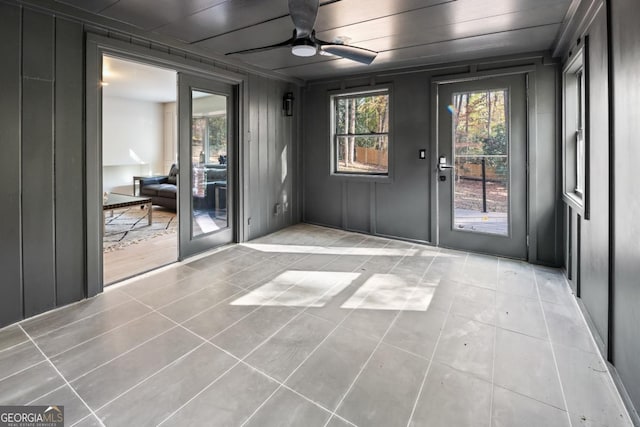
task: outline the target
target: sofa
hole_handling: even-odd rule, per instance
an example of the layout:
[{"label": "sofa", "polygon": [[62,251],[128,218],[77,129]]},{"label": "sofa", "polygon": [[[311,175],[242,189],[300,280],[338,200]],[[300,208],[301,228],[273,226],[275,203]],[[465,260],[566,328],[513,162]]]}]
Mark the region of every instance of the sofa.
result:
[{"label": "sofa", "polygon": [[145,178],[140,180],[140,196],[150,197],[153,205],[158,205],[175,211],[177,206],[177,178],[178,170],[177,165],[173,164],[167,176]]},{"label": "sofa", "polygon": [[[226,211],[226,205],[227,167],[225,164],[205,164],[204,167],[206,175],[206,184],[204,197],[195,198],[194,205],[195,209],[208,210],[215,212]],[[176,210],[177,202],[177,178],[178,170],[177,165],[173,164],[167,176],[145,178],[140,180],[140,195],[150,197],[153,205],[158,205],[169,209]]]}]

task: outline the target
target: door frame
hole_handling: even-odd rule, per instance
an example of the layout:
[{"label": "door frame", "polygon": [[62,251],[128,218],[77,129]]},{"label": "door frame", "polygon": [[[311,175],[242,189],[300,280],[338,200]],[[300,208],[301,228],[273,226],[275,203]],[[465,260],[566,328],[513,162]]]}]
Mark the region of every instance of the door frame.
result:
[{"label": "door frame", "polygon": [[86,234],[85,247],[86,297],[93,297],[104,290],[103,269],[102,232],[103,228],[102,213],[102,95],[102,59],[105,54],[111,56],[169,69],[229,84],[235,85],[237,128],[236,149],[237,162],[236,173],[236,190],[233,196],[236,204],[236,224],[235,241],[243,241],[246,231],[240,225],[245,224],[244,195],[240,195],[240,189],[244,187],[244,175],[246,159],[244,154],[246,113],[245,106],[248,101],[248,96],[245,89],[248,76],[218,68],[212,65],[162,50],[152,49],[149,45],[145,46],[90,33],[86,35],[85,80],[85,150],[84,155],[85,175],[85,227]]},{"label": "door frame", "polygon": [[430,176],[430,228],[433,244],[440,246],[439,226],[439,196],[438,179],[434,178],[438,170],[437,163],[439,145],[438,140],[439,131],[438,116],[439,93],[440,86],[449,84],[502,77],[521,74],[525,74],[525,99],[526,105],[525,109],[526,161],[526,215],[527,251],[526,260],[530,262],[537,259],[537,224],[529,219],[538,217],[533,210],[535,205],[531,201],[531,195],[536,193],[536,179],[530,172],[536,170],[536,152],[534,143],[537,137],[535,124],[536,120],[536,65],[531,65],[518,66],[479,71],[473,70],[467,73],[453,74],[434,76],[431,80],[431,103],[430,124],[431,128],[430,143],[430,160],[429,166]]}]

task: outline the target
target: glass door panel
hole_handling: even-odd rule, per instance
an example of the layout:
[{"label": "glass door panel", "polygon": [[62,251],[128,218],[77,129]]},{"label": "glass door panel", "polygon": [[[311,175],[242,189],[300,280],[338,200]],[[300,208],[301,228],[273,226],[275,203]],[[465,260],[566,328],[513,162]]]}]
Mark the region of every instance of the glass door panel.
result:
[{"label": "glass door panel", "polygon": [[192,113],[191,121],[192,125],[191,138],[192,190],[192,237],[219,231],[229,226],[226,204],[227,194],[228,123],[227,116],[227,97],[222,95],[208,93],[197,90],[192,90]]},{"label": "glass door panel", "polygon": [[452,136],[454,147],[454,159],[453,228],[462,231],[491,233],[505,236],[509,234],[509,158],[508,154],[509,140],[507,117],[508,90],[504,89],[482,91],[454,93],[452,97],[452,105],[454,110]]},{"label": "glass door panel", "polygon": [[180,181],[180,216],[188,220],[180,220],[180,259],[231,242],[235,240],[233,198],[235,165],[234,96],[233,86],[203,78],[180,73],[179,78],[179,87]]}]

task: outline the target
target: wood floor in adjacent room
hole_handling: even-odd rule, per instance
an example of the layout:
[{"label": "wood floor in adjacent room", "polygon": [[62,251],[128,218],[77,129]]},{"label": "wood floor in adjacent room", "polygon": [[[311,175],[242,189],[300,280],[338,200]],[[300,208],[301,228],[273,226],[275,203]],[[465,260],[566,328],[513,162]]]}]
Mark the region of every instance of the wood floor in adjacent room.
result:
[{"label": "wood floor in adjacent room", "polygon": [[122,280],[160,267],[175,262],[178,256],[178,237],[177,233],[173,233],[159,236],[109,252],[103,253],[103,260],[104,282],[106,286]]}]

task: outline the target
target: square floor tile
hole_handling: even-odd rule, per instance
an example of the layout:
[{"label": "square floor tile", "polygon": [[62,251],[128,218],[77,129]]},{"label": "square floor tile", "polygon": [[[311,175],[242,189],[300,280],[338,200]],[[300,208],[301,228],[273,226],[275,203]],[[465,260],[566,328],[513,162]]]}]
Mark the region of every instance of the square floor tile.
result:
[{"label": "square floor tile", "polygon": [[203,425],[203,419],[208,426],[241,426],[273,392],[279,385],[263,375],[243,364],[239,364],[205,389],[170,417],[162,422],[161,426],[188,425]]},{"label": "square floor tile", "polygon": [[17,325],[13,325],[0,330],[0,351],[2,351],[19,344],[25,342],[29,340],[26,334]]},{"label": "square floor tile", "polygon": [[420,427],[426,426],[433,427],[467,426],[489,426],[491,403],[491,384],[474,376],[461,372],[442,364],[434,362],[430,368],[420,396],[417,401],[414,414],[410,421],[409,426]]},{"label": "square floor tile", "polygon": [[284,381],[311,353],[328,335],[335,326],[331,322],[306,314],[302,314],[261,346],[246,359],[247,363],[266,373],[280,381]]},{"label": "square floor tile", "polygon": [[314,352],[286,383],[290,387],[333,411],[371,354],[378,342],[343,328],[339,328]]},{"label": "square floor tile", "polygon": [[530,299],[514,295],[499,293],[496,298],[497,324],[499,327],[531,336],[544,339],[548,338],[546,326],[541,305],[537,299]]},{"label": "square floor tile", "polygon": [[285,388],[280,388],[250,419],[246,426],[265,427],[295,427],[304,425],[306,427],[323,427],[332,414],[293,392]]},{"label": "square floor tile", "polygon": [[494,380],[495,384],[510,390],[551,405],[562,410],[566,409],[564,404],[557,371],[552,352],[550,342],[536,338],[498,328],[496,338],[496,355]]},{"label": "square floor tile", "polygon": [[493,367],[495,327],[458,316],[450,315],[446,322],[440,339],[437,346],[434,359],[462,371],[468,372],[490,381],[492,377]]},{"label": "square floor tile", "polygon": [[541,426],[550,427],[571,427],[569,423],[569,417],[567,412],[505,389],[500,387],[494,387],[492,418],[492,427],[510,427],[514,426],[523,427],[537,427]]},{"label": "square floor tile", "polygon": [[119,356],[123,353],[143,344],[147,341],[167,331],[175,326],[171,321],[153,312],[124,326],[113,330],[100,336],[85,342],[51,358],[52,361],[64,376],[70,381],[74,380],[83,374]]},{"label": "square floor tile", "polygon": [[287,307],[261,307],[261,308],[227,329],[223,331],[211,338],[211,342],[239,358],[243,358],[264,341],[274,334],[297,315],[300,311]]},{"label": "square floor tile", "polygon": [[401,313],[385,337],[383,342],[397,347],[427,358],[431,358],[437,341],[442,330],[447,313],[441,310],[435,309],[430,309],[425,312],[406,311]]},{"label": "square floor tile", "polygon": [[48,362],[44,361],[28,369],[22,371],[6,378],[0,382],[0,405],[24,405],[64,385],[64,381]]},{"label": "square floor tile", "polygon": [[429,361],[415,356],[393,347],[382,345],[374,352],[372,357],[337,410],[338,414],[358,425],[366,426],[371,425],[389,426],[394,425],[406,425],[409,419]]},{"label": "square floor tile", "polygon": [[598,354],[585,352],[581,350],[556,344],[554,344],[560,375],[564,389],[569,412],[608,426],[627,426],[631,425],[621,400],[616,394],[615,387],[603,362]]},{"label": "square floor tile", "polygon": [[[175,361],[172,365],[127,392],[100,410],[97,414],[107,426],[116,425],[156,425],[174,412],[237,363],[235,359],[210,345],[205,344]],[[135,412],[130,410],[136,408]]]},{"label": "square floor tile", "polygon": [[176,327],[126,354],[75,380],[71,384],[85,401],[94,409],[98,409],[148,377],[154,374],[203,342],[183,329]]},{"label": "square floor tile", "polygon": [[42,354],[31,341],[27,341],[8,348],[4,350],[0,351],[0,380],[32,366],[45,360],[44,356]]}]

